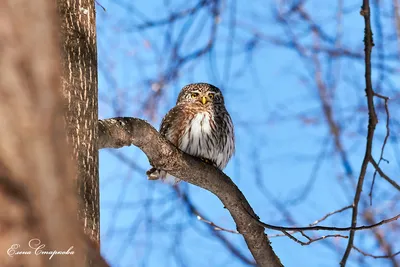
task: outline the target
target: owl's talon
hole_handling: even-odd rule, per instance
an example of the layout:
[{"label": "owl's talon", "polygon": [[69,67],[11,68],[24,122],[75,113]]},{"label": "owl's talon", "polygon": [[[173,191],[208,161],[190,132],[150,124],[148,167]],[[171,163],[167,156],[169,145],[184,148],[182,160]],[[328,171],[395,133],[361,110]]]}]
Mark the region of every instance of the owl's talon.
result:
[{"label": "owl's talon", "polygon": [[199,158],[204,162],[210,164],[211,164],[213,163],[209,160],[205,158]]},{"label": "owl's talon", "polygon": [[153,167],[154,168],[149,169],[146,173],[148,180],[157,180],[161,178],[162,178],[163,173],[162,175],[161,170],[157,169]]},{"label": "owl's talon", "polygon": [[202,161],[206,163],[214,166],[217,167],[217,165],[212,161],[206,158],[200,158]]}]

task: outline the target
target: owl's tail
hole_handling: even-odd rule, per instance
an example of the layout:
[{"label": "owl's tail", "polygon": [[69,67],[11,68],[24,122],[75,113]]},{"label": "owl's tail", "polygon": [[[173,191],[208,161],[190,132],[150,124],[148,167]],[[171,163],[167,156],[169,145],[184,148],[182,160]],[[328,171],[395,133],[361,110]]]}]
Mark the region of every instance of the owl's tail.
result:
[{"label": "owl's tail", "polygon": [[[180,180],[172,176],[168,175],[168,174],[166,171],[159,169],[152,167],[154,168],[149,169],[146,173],[148,177],[148,180],[156,180],[160,179],[168,183],[176,184],[180,182]],[[170,179],[167,179],[168,178]]]}]

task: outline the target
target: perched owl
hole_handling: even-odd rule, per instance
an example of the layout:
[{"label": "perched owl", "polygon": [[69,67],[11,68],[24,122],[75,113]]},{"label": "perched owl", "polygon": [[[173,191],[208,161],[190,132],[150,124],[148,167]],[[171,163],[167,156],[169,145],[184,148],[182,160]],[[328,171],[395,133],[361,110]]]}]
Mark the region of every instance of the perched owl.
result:
[{"label": "perched owl", "polygon": [[[227,164],[233,154],[235,149],[234,130],[231,118],[225,107],[222,92],[216,87],[210,84],[204,83],[197,83],[184,86],[178,96],[176,106],[171,109],[162,120],[160,129],[160,133],[181,150],[193,156],[198,157],[212,164],[222,170]],[[147,173],[150,180],[165,179],[167,174],[165,171],[154,168],[151,168]],[[175,182],[180,182],[176,178]]]}]

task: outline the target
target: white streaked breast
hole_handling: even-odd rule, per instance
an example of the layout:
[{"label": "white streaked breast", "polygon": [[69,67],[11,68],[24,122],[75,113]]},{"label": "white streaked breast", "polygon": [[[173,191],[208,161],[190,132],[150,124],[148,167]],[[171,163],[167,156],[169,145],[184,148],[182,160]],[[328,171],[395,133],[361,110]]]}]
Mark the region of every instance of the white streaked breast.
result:
[{"label": "white streaked breast", "polygon": [[210,120],[210,116],[208,112],[203,112],[195,115],[195,116],[188,125],[180,141],[179,148],[189,154],[199,157],[203,157],[207,158],[212,159],[211,145],[207,143],[207,139],[212,138],[211,131]]}]

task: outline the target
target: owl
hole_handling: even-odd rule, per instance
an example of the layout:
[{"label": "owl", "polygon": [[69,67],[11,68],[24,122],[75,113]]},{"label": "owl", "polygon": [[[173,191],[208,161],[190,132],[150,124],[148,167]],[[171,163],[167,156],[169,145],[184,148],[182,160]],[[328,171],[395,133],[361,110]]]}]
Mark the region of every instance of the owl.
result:
[{"label": "owl", "polygon": [[[171,109],[162,120],[160,129],[160,133],[168,139],[173,144],[181,150],[193,156],[200,158],[205,161],[212,164],[220,169],[224,169],[234,152],[235,148],[234,127],[230,116],[225,107],[224,100],[222,93],[218,88],[210,84],[204,83],[195,83],[184,86],[178,96],[176,106]],[[149,180],[165,179],[168,174],[164,171],[152,167],[147,173]],[[180,182],[176,178],[175,183]]]}]

